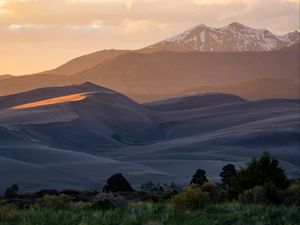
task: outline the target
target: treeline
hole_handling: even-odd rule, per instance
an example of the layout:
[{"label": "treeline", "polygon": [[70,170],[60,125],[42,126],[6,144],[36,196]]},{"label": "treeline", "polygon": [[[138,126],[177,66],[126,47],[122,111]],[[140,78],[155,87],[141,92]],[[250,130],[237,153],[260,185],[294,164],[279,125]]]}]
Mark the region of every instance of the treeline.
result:
[{"label": "treeline", "polygon": [[155,202],[168,201],[178,209],[187,210],[195,210],[210,204],[214,204],[223,202],[236,201],[247,204],[277,204],[300,205],[300,182],[296,180],[288,180],[284,170],[279,166],[279,161],[268,153],[264,152],[260,158],[254,158],[244,167],[238,169],[232,164],[225,165],[220,173],[221,183],[213,183],[208,181],[205,170],[199,168],[192,177],[190,183],[184,188],[180,188],[173,182],[170,184],[156,184],[150,181],[144,183],[140,186],[140,190],[136,191],[121,173],[112,175],[107,181],[101,192],[95,191],[81,191],[67,190],[60,192],[53,190],[42,190],[33,194],[20,194],[18,186],[14,185],[7,189],[0,204],[12,203],[21,208],[36,207],[63,207],[72,202],[87,202],[91,203],[93,207],[105,209],[125,204],[132,201],[148,201]]}]

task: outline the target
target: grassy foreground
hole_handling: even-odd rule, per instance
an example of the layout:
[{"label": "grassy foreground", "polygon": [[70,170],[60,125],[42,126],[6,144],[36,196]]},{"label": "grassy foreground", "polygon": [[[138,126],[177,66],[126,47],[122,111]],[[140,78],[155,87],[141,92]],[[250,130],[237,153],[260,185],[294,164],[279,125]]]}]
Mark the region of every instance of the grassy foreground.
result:
[{"label": "grassy foreground", "polygon": [[17,209],[11,209],[6,212],[6,218],[0,218],[0,225],[11,225],[15,224],[26,225],[249,225],[295,225],[300,224],[300,207],[292,206],[274,206],[252,205],[245,205],[237,203],[226,203],[208,206],[200,210],[192,212],[186,212],[176,209],[167,203],[158,203],[156,204],[144,202],[132,203],[126,206],[107,210],[99,210],[90,208],[87,204],[81,203],[72,205],[64,209],[38,208],[34,208],[21,210]]}]

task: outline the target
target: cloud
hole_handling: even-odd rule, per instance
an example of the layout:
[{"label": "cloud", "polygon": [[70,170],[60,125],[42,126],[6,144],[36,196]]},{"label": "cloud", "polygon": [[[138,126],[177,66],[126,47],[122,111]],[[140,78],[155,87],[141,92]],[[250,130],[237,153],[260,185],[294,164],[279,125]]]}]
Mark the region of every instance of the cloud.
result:
[{"label": "cloud", "polygon": [[12,24],[8,26],[8,29],[11,30],[15,30],[30,29],[39,29],[43,28],[43,25],[29,24]]}]

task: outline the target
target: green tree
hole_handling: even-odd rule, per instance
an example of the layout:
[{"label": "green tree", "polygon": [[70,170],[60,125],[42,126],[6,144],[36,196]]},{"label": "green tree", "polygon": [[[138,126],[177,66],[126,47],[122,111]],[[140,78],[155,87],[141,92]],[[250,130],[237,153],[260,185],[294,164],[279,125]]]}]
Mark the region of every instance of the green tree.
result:
[{"label": "green tree", "polygon": [[147,192],[147,191],[151,191],[155,186],[155,185],[152,181],[148,181],[144,183],[142,185],[141,183],[140,189]]},{"label": "green tree", "polygon": [[235,176],[236,176],[237,172],[234,165],[232,164],[229,164],[225,165],[222,169],[222,171],[219,176],[222,178],[221,180],[225,188],[231,187],[230,186],[231,182],[231,178]]},{"label": "green tree", "polygon": [[16,197],[17,197],[19,191],[19,187],[15,184],[14,183],[11,187],[7,188],[6,193],[5,191],[4,197],[8,199],[12,199]]},{"label": "green tree", "polygon": [[190,183],[191,184],[203,185],[204,183],[208,182],[208,181],[205,174],[206,174],[205,170],[199,169],[198,169],[195,174],[194,174]]},{"label": "green tree", "polygon": [[287,188],[289,182],[285,174],[283,169],[279,166],[279,161],[266,152],[265,151],[259,159],[253,158],[248,164],[246,168],[242,168],[238,171],[236,176],[231,179],[231,186],[230,191],[232,195],[236,197],[236,196],[244,191],[252,188],[256,186],[262,186],[268,183],[273,183],[277,189],[283,189]]}]

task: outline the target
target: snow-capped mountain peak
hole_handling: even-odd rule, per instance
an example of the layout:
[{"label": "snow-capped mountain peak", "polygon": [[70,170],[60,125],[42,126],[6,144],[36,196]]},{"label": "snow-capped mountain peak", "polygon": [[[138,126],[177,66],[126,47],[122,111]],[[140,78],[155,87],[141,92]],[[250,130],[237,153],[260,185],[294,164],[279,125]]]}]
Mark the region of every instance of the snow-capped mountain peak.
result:
[{"label": "snow-capped mountain peak", "polygon": [[236,22],[220,28],[209,27],[203,24],[197,25],[179,34],[150,46],[145,48],[156,50],[185,51],[204,51],[219,52],[252,51],[268,51],[288,47],[299,42],[300,38],[300,33],[297,31],[282,35],[277,35],[272,33],[266,29],[260,29],[252,28]]}]

